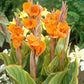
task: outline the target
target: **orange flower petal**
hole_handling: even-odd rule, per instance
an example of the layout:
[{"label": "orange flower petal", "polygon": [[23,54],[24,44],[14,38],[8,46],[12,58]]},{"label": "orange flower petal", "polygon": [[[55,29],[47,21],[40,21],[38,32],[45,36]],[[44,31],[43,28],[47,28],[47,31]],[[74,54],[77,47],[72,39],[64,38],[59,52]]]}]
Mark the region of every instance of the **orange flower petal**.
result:
[{"label": "orange flower petal", "polygon": [[51,19],[51,14],[49,12],[46,16],[46,19]]},{"label": "orange flower petal", "polygon": [[24,20],[23,21],[24,27],[28,29],[33,29],[35,26],[36,28],[37,22],[35,19],[26,19]]},{"label": "orange flower petal", "polygon": [[46,42],[42,42],[38,45],[40,46],[35,47],[36,52],[36,56],[38,56],[44,51],[46,46],[45,43]]},{"label": "orange flower petal", "polygon": [[37,5],[33,5],[31,12],[31,16],[35,16],[36,17],[40,14],[41,10]]},{"label": "orange flower petal", "polygon": [[59,30],[59,31],[64,32],[68,31],[70,28],[65,20],[63,23],[60,22],[57,27]]},{"label": "orange flower petal", "polygon": [[18,36],[14,34],[12,34],[13,46],[16,48],[20,47],[21,44],[24,38],[24,36]]},{"label": "orange flower petal", "polygon": [[15,27],[15,24],[9,24],[9,27],[6,28],[9,29],[10,32],[13,32]]},{"label": "orange flower petal", "polygon": [[28,45],[29,45],[31,49],[35,49],[36,48],[34,47],[39,45],[39,38],[34,36],[35,35],[31,34],[27,37],[26,37],[28,41]]},{"label": "orange flower petal", "polygon": [[31,11],[32,5],[32,3],[28,3],[26,1],[23,5],[23,9],[29,16]]},{"label": "orange flower petal", "polygon": [[12,33],[18,34],[16,35],[23,34],[24,33],[22,28],[18,26],[14,28],[14,32]]},{"label": "orange flower petal", "polygon": [[22,42],[21,41],[13,40],[13,44],[14,48],[16,48],[20,47],[20,46]]},{"label": "orange flower petal", "polygon": [[59,37],[64,38],[68,37],[67,36],[67,33],[64,33],[60,32],[59,35]]},{"label": "orange flower petal", "polygon": [[59,31],[59,35],[61,38],[65,38],[67,35],[67,33],[70,28],[65,20],[63,23],[60,22],[57,27],[57,28]]},{"label": "orange flower petal", "polygon": [[52,24],[49,25],[47,24],[45,25],[47,33],[51,35],[55,34],[54,33],[55,30],[56,32],[56,28],[55,25],[50,25]]}]

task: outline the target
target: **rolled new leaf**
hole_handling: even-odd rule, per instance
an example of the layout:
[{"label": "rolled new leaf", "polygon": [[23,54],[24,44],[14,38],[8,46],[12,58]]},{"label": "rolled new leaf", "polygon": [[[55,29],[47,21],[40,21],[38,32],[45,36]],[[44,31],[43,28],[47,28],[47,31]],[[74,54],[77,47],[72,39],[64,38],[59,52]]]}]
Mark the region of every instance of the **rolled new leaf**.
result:
[{"label": "rolled new leaf", "polygon": [[64,47],[65,40],[66,39],[60,38],[57,43],[55,50],[55,56],[56,56],[62,51]]}]

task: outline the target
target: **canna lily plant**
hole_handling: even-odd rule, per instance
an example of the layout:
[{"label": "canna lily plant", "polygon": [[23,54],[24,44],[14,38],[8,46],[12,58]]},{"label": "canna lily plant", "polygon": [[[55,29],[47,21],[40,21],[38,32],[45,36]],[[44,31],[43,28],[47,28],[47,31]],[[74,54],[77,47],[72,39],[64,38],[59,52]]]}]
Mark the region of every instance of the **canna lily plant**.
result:
[{"label": "canna lily plant", "polygon": [[[5,53],[0,53],[0,57],[3,61],[4,59],[5,66],[6,64],[5,69],[9,76],[12,83],[15,84],[77,84],[78,82],[77,75],[78,77],[78,63],[76,57],[75,60],[72,62],[71,63],[69,57],[68,59],[70,48],[69,41],[70,31],[70,27],[67,22],[66,20],[67,14],[67,8],[66,3],[62,2],[62,6],[61,10],[56,10],[56,12],[53,8],[53,11],[47,13],[45,17],[43,19],[42,12],[43,11],[45,11],[45,8],[42,8],[37,1],[37,4],[34,4],[32,0],[28,0],[28,2],[25,2],[23,5],[23,13],[21,11],[21,16],[17,14],[16,13],[16,17],[14,19],[14,24],[12,21],[7,28],[11,34],[11,38],[12,40],[10,44],[11,49],[9,55]],[[43,23],[46,29],[47,35],[45,36],[42,35],[41,28],[41,22]],[[25,35],[25,31],[27,31],[26,33]],[[24,15],[22,14],[24,13]]]}]

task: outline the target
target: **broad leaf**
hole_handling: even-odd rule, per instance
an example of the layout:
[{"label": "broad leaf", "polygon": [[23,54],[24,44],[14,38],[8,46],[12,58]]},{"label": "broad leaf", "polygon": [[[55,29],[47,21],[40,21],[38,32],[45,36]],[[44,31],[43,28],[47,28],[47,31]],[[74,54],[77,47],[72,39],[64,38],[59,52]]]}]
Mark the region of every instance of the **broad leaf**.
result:
[{"label": "broad leaf", "polygon": [[0,24],[6,25],[10,24],[9,23],[6,17],[3,13],[0,12]]},{"label": "broad leaf", "polygon": [[78,73],[78,65],[77,60],[75,61],[74,62],[69,64],[68,67],[68,69],[70,69],[70,71],[68,71],[66,75],[65,75],[63,79],[62,84],[77,84],[78,82],[78,77],[77,79]]},{"label": "broad leaf", "polygon": [[6,42],[8,42],[9,44],[10,40],[10,33],[8,31],[7,26],[9,23],[6,17],[7,16],[4,16],[1,12],[0,19],[0,34],[1,32],[4,36],[6,40]]},{"label": "broad leaf", "polygon": [[0,27],[0,32],[5,36],[6,42],[8,42],[9,44],[10,40],[10,34],[7,28],[7,26],[1,24]]},{"label": "broad leaf", "polygon": [[20,66],[14,65],[10,65],[6,67],[6,70],[9,76],[12,77],[16,82],[17,80],[17,84],[36,84],[34,81],[27,72],[23,70]]},{"label": "broad leaf", "polygon": [[0,59],[2,59],[4,61],[5,65],[10,65],[11,63],[10,56],[9,56],[5,53],[0,53]]},{"label": "broad leaf", "polygon": [[42,84],[42,83],[37,77],[36,82],[36,84]]},{"label": "broad leaf", "polygon": [[56,56],[62,51],[64,47],[65,39],[60,38],[57,43],[55,50],[55,56]]},{"label": "broad leaf", "polygon": [[44,84],[48,84],[51,79],[57,74],[55,73],[51,73],[43,83]]},{"label": "broad leaf", "polygon": [[53,73],[49,75],[47,79],[42,83],[44,84],[61,84],[63,79],[63,78],[67,72],[69,70],[65,70],[65,71]]},{"label": "broad leaf", "polygon": [[48,75],[52,72],[57,68],[58,68],[60,59],[58,56],[56,56],[49,65],[42,68],[41,74],[44,75]]},{"label": "broad leaf", "polygon": [[18,60],[16,54],[16,50],[13,46],[13,42],[11,42],[10,47],[11,45],[10,57],[13,64],[18,64]]},{"label": "broad leaf", "polygon": [[22,60],[22,67],[25,67],[27,63],[27,60],[30,55],[30,49],[28,45],[27,45],[25,41],[23,41],[21,50]]},{"label": "broad leaf", "polygon": [[46,37],[45,36],[46,48],[43,54],[44,56],[44,61],[43,66],[48,66],[48,65],[50,62],[50,40]]}]

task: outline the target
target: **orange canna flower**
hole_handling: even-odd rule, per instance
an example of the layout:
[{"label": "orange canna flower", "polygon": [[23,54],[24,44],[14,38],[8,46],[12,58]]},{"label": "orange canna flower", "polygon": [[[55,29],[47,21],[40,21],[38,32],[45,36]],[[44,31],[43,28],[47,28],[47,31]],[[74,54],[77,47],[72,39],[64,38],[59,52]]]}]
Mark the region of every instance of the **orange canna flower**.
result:
[{"label": "orange canna flower", "polygon": [[22,41],[24,38],[24,36],[20,34],[18,35],[17,35],[13,33],[11,35],[11,39],[14,40]]},{"label": "orange canna flower", "polygon": [[45,24],[46,30],[48,34],[53,35],[54,33],[55,30],[56,32],[56,26],[54,25],[49,24]]},{"label": "orange canna flower", "polygon": [[13,46],[16,48],[20,47],[21,44],[24,38],[24,37],[21,36],[20,38],[20,36],[15,39],[13,39]]},{"label": "orange canna flower", "polygon": [[17,26],[16,26],[13,24],[9,24],[9,27],[7,27],[11,33],[19,34],[23,34],[23,31],[21,27]]},{"label": "orange canna flower", "polygon": [[45,42],[40,42],[38,37],[36,37],[32,34],[31,34],[27,37],[28,43],[28,44],[30,47],[32,49],[36,51],[36,56],[38,56],[44,51],[45,47]]},{"label": "orange canna flower", "polygon": [[33,5],[33,9],[32,7],[30,14],[31,12],[31,16],[35,16],[35,17],[39,16],[40,12],[41,14],[41,9],[37,6],[39,5]]},{"label": "orange canna flower", "polygon": [[21,44],[24,38],[23,33],[23,31],[21,27],[17,26],[13,25],[15,24],[10,24],[8,28],[9,30],[10,32],[11,30],[11,38],[13,41],[13,46],[16,48],[18,48]]},{"label": "orange canna flower", "polygon": [[56,15],[52,15],[49,13],[47,14],[45,19],[42,19],[42,21],[46,24],[53,24],[57,25]]},{"label": "orange canna flower", "polygon": [[[46,29],[47,33],[51,35],[52,38],[59,38],[57,37],[65,38],[67,35],[68,31],[70,28],[67,23],[66,21],[61,22],[57,21],[60,19],[60,11],[58,10],[57,9],[56,13],[52,14],[47,13],[49,14],[47,14],[45,19],[42,19],[42,20],[45,24]],[[66,18],[66,15],[68,14],[65,14],[64,18]]]},{"label": "orange canna flower", "polygon": [[37,23],[37,20],[33,19],[27,19],[23,20],[24,27],[28,29],[34,29],[32,28],[36,27]]},{"label": "orange canna flower", "polygon": [[34,47],[39,45],[39,38],[34,36],[35,35],[31,34],[27,37],[28,42],[28,46],[29,45],[31,49],[35,49],[36,48]]},{"label": "orange canna flower", "polygon": [[11,34],[11,38],[13,41],[13,46],[16,48],[18,48],[21,44],[24,38],[23,34],[19,34],[13,33]]},{"label": "orange canna flower", "polygon": [[69,28],[70,30],[70,28],[65,20],[62,24],[61,21],[57,26],[57,28],[60,30],[58,31],[66,32]]},{"label": "orange canna flower", "polygon": [[57,26],[58,31],[59,29],[59,35],[61,38],[65,38],[67,35],[69,28],[70,30],[70,25],[69,27],[66,21],[65,20],[62,24],[61,21]]},{"label": "orange canna flower", "polygon": [[13,33],[18,35],[21,34],[23,35],[23,31],[21,27],[17,26],[14,28],[14,29]]},{"label": "orange canna flower", "polygon": [[39,16],[42,10],[41,7],[40,9],[38,5],[32,5],[32,3],[27,3],[27,2],[23,4],[23,10],[31,17],[35,16],[35,17]]}]

